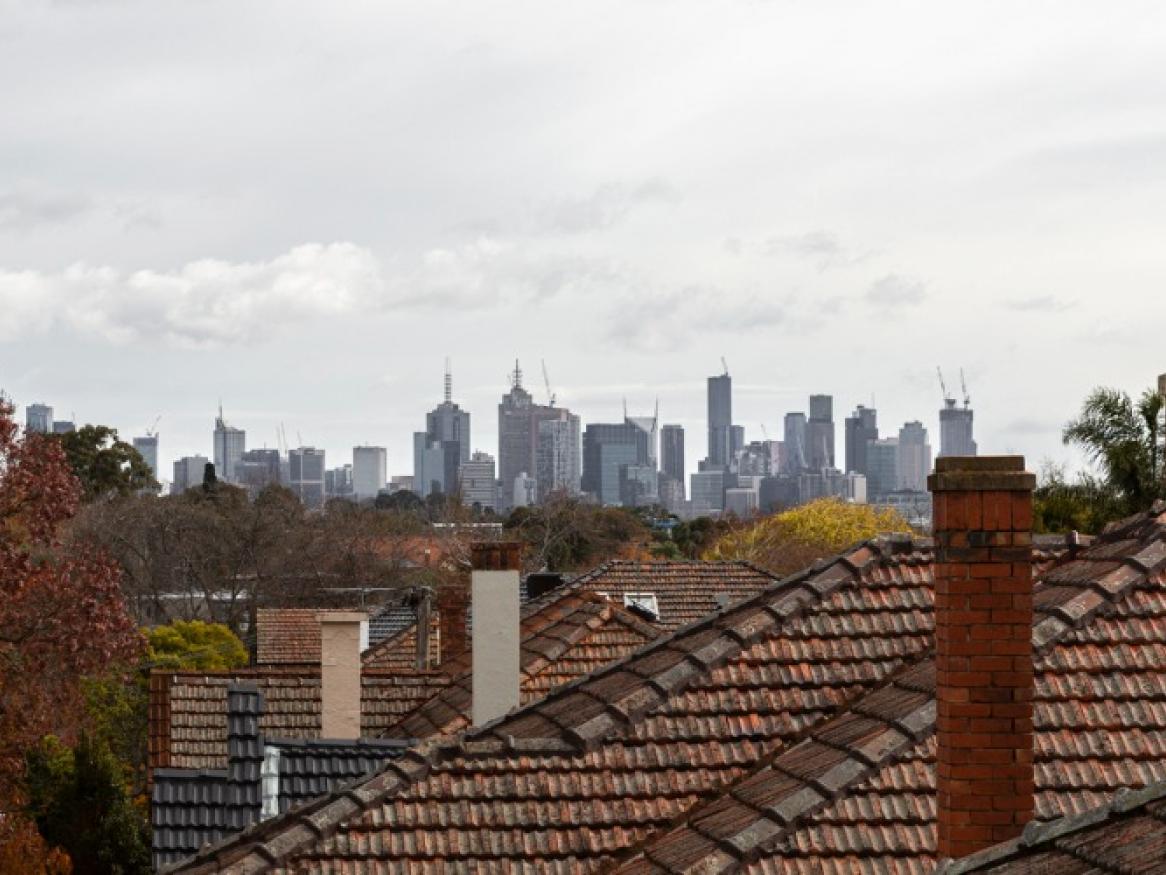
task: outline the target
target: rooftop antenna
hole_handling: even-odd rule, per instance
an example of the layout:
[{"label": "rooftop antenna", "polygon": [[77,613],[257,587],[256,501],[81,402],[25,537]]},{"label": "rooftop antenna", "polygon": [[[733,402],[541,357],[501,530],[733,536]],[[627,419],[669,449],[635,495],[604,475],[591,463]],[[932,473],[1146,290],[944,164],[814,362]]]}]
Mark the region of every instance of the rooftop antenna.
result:
[{"label": "rooftop antenna", "polygon": [[721,355],[721,360],[724,372],[722,376],[729,376],[729,371],[725,357]]},{"label": "rooftop antenna", "polygon": [[444,392],[444,400],[446,404],[450,404],[452,397],[452,377],[450,359],[447,355],[445,359]]},{"label": "rooftop antenna", "polygon": [[659,402],[658,397],[655,399],[654,414],[653,428],[654,430],[658,427],[659,413]]},{"label": "rooftop antenna", "polygon": [[625,395],[622,400],[623,406],[623,413],[625,422],[628,418],[628,412],[626,397]]},{"label": "rooftop antenna", "polygon": [[554,407],[556,402],[556,395],[552,390],[544,358],[541,362],[544,380],[550,407]]},{"label": "rooftop antenna", "polygon": [[963,368],[961,366],[960,371],[961,390],[963,397],[963,404],[965,409],[970,408],[970,400],[965,381]]},{"label": "rooftop antenna", "polygon": [[522,388],[522,372],[519,365],[519,360],[516,358],[514,371],[510,376],[512,388],[518,389]]}]

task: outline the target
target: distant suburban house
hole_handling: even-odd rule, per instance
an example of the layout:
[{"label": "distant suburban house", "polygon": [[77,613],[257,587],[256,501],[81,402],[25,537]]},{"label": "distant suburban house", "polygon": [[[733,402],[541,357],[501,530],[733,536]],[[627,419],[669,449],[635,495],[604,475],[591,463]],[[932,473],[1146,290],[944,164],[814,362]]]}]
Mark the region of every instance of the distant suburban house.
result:
[{"label": "distant suburban house", "polygon": [[[963,857],[947,871],[1052,872],[1157,871],[1117,865],[1132,858],[1121,831],[1161,860],[1161,797],[1136,794],[1166,778],[1166,503],[1110,528],[1092,544],[1073,537],[1032,547],[1030,477],[1014,457],[987,457],[965,470],[952,458],[936,473],[936,538],[876,538],[703,616],[496,718],[455,734],[436,734],[351,786],[272,817],[187,859],[172,871],[305,871],[714,873],[924,873]],[[432,723],[457,728],[464,717]]]}]

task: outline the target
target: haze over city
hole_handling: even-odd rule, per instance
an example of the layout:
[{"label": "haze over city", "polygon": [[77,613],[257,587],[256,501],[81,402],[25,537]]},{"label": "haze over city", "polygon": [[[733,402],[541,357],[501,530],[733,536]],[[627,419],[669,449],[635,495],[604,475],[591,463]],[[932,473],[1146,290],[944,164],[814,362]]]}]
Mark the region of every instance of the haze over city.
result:
[{"label": "haze over city", "polygon": [[1019,8],[1012,4],[799,7],[783,3],[589,5],[578,9],[492,4],[489,11],[448,4],[386,9],[349,5],[120,3],[5,3],[0,30],[0,87],[6,118],[0,167],[0,384],[20,404],[43,400],[132,436],[161,415],[163,459],[204,451],[220,397],[230,420],[273,447],[278,423],[340,459],[356,442],[387,445],[391,472],[408,470],[410,432],[440,394],[443,357],[452,355],[458,399],[476,415],[475,444],[496,447],[492,413],[516,356],[534,376],[545,358],[559,398],[590,422],[660,406],[663,419],[688,425],[691,459],[702,456],[703,380],[726,354],[736,380],[737,419],[754,435],[817,391],[833,393],[839,417],[874,395],[884,423],[932,417],[940,402],[933,368],[966,369],[984,449],[1069,460],[1058,430],[1096,383],[1142,390],[1157,372],[1152,345],[1134,342],[1166,308],[1158,230],[1164,223],[1160,55],[1153,35],[1165,12],[1157,4],[1129,4],[1101,19],[1089,3]]}]

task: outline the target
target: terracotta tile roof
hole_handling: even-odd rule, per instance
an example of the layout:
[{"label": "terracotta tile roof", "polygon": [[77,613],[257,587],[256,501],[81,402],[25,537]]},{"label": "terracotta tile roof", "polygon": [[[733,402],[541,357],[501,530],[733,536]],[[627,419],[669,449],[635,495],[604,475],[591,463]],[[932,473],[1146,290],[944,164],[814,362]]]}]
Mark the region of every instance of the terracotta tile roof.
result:
[{"label": "terracotta tile roof", "polygon": [[[320,731],[320,675],[318,665],[276,664],[227,672],[155,672],[151,678],[149,748],[149,768],[219,769],[225,767],[227,728],[226,691],[231,682],[254,681],[267,702],[259,727],[265,734],[287,738],[316,738]],[[540,697],[554,687],[576,679],[628,653],[660,634],[658,629],[619,606],[588,593],[560,591],[556,598],[524,610],[521,683],[524,703]],[[468,652],[432,671],[415,670],[416,628],[410,627],[365,652],[362,682],[362,734],[366,736],[425,737],[462,728],[468,723],[469,657]],[[432,617],[431,650],[440,655],[439,621]],[[417,720],[405,726],[400,721],[425,705]]]},{"label": "terracotta tile roof", "polygon": [[1107,875],[1146,875],[1166,871],[1166,784],[1160,783],[1135,791],[1120,791],[1109,803],[1074,816],[1029,826],[1021,837],[940,867],[935,875],[970,875],[976,873],[1003,875]]},{"label": "terracotta tile roof", "polygon": [[[347,794],[322,800],[262,826],[190,863],[189,871],[211,871],[230,863],[248,871],[359,868],[374,859],[416,872],[449,870],[587,872],[621,866],[627,872],[714,871],[743,867],[769,871],[928,871],[934,808],[929,745],[934,722],[930,543],[896,538],[864,544],[654,643],[537,702],[451,742],[430,741]],[[1132,639],[1107,639],[1133,623],[1098,624],[1119,602],[1135,613],[1133,593],[1163,589],[1156,568],[1166,562],[1166,519],[1145,516],[1077,558],[1068,555],[1050,569],[1039,553],[1037,567],[1045,571],[1033,640],[1043,659],[1071,659],[1071,647],[1091,646],[1090,671],[1098,676],[1138,662]],[[1149,777],[1149,759],[1133,772],[1122,757],[1094,750],[1067,798],[1086,785],[1103,790]],[[1125,692],[1141,718],[1157,721],[1156,690],[1134,686]],[[1119,724],[1122,709],[1105,709],[1109,726]]]},{"label": "terracotta tile roof", "polygon": [[532,601],[535,608],[554,600],[560,593],[584,590],[604,594],[616,601],[622,601],[625,594],[652,593],[658,598],[659,614],[656,623],[669,632],[705,617],[722,607],[757,593],[779,579],[774,575],[745,561],[703,561],[699,560],[646,562],[627,560],[613,560]]},{"label": "terracotta tile roof", "polygon": [[256,612],[256,665],[293,664],[319,664],[321,652],[320,628],[318,619],[321,608],[259,608]]}]

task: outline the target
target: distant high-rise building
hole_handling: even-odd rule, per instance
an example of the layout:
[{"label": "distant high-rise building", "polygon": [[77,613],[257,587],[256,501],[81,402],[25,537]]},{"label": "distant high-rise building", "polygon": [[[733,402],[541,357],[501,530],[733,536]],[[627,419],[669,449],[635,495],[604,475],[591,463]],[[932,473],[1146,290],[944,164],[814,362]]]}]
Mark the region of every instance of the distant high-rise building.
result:
[{"label": "distant high-rise building", "polygon": [[236,482],[247,489],[249,494],[254,498],[266,487],[281,483],[283,462],[278,449],[259,448],[244,452],[236,468]]},{"label": "distant high-rise building", "polygon": [[738,486],[725,489],[724,511],[735,515],[741,519],[747,519],[751,517],[759,510],[759,490],[755,488]]},{"label": "distant high-rise building", "polygon": [[337,468],[325,470],[324,492],[327,499],[353,499],[353,464],[346,464]]},{"label": "distant high-rise building", "polygon": [[866,448],[868,441],[878,440],[877,413],[875,409],[858,405],[854,413],[845,420],[845,468],[846,472],[866,473]]},{"label": "distant high-rise building", "polygon": [[835,468],[835,425],[833,419],[833,398],[828,395],[811,395],[809,399],[809,416],[806,429],[807,466],[812,470],[818,470],[824,468]]},{"label": "distant high-rise building", "polygon": [[638,428],[646,434],[648,449],[648,464],[658,470],[658,431],[659,427],[658,406],[652,416],[627,416],[625,403],[625,422]]},{"label": "distant high-rise building", "polygon": [[515,477],[511,497],[511,506],[516,508],[531,506],[537,502],[537,479],[530,476],[525,472],[521,472]]},{"label": "distant high-rise building", "polygon": [[52,430],[54,434],[64,434],[71,433],[76,431],[76,427],[74,422],[70,420],[54,420]]},{"label": "distant high-rise building", "polygon": [[977,456],[977,444],[973,436],[973,410],[965,403],[964,407],[957,407],[955,398],[946,398],[944,408],[940,410],[940,456]]},{"label": "distant high-rise building", "polygon": [[444,401],[426,415],[426,432],[417,432],[414,436],[414,488],[422,498],[434,492],[451,493],[457,488],[459,466],[470,459],[470,414],[452,401],[452,375],[447,362],[444,383]]},{"label": "distant high-rise building", "polygon": [[472,507],[476,505],[483,510],[495,510],[497,505],[497,485],[494,456],[481,451],[475,451],[471,456],[470,460],[461,464],[459,470],[459,485],[463,504]]},{"label": "distant high-rise building", "polygon": [[[499,445],[498,462],[503,510],[510,509],[513,498],[515,478],[521,474],[530,475],[538,470],[539,424],[545,420],[561,420],[572,415],[568,409],[534,403],[533,396],[522,387],[522,372],[517,361],[511,379],[511,388],[498,406],[499,424]],[[579,457],[580,450],[577,442],[572,452],[575,458]]]},{"label": "distant high-rise building", "polygon": [[927,476],[931,468],[931,448],[928,442],[928,433],[920,421],[906,422],[899,431],[898,442],[897,477],[897,489],[921,492],[927,491]]},{"label": "distant high-rise building", "polygon": [[236,467],[246,449],[245,442],[245,430],[226,425],[220,405],[213,434],[214,462],[218,479],[231,483],[237,482]]},{"label": "distant high-rise building", "polygon": [[620,504],[626,507],[650,506],[659,503],[658,472],[652,464],[626,464],[619,467],[619,477]]},{"label": "distant high-rise building", "polygon": [[150,468],[151,474],[155,481],[159,480],[158,461],[158,452],[159,436],[155,434],[140,437],[134,437],[131,444]]},{"label": "distant high-rise building", "polygon": [[353,478],[353,497],[358,501],[375,498],[385,487],[387,482],[387,452],[384,447],[366,446],[358,446],[353,448],[352,474]]},{"label": "distant high-rise building", "polygon": [[53,433],[53,407],[41,403],[34,403],[26,407],[26,431],[47,434]]},{"label": "distant high-rise building", "polygon": [[736,458],[737,453],[741,451],[745,446],[745,430],[743,426],[733,424],[730,428],[730,453],[729,455],[730,461]]},{"label": "distant high-rise building", "polygon": [[679,515],[687,514],[685,482],[681,479],[676,479],[661,473],[658,480],[658,488],[660,503],[671,513]]},{"label": "distant high-rise building", "polygon": [[211,463],[207,457],[200,455],[181,457],[173,463],[173,476],[170,489],[171,495],[178,495],[193,487],[199,486],[203,484],[207,465]]},{"label": "distant high-rise building", "polygon": [[724,503],[726,471],[720,467],[697,471],[691,475],[691,490],[692,512],[693,516],[699,516],[720,513],[724,508]]},{"label": "distant high-rise building", "polygon": [[808,459],[806,450],[807,432],[806,414],[799,412],[790,412],[785,415],[784,422],[783,446],[784,450],[784,470],[788,473],[797,473],[808,466]]},{"label": "distant high-rise building", "polygon": [[319,509],[323,507],[325,500],[325,450],[311,447],[301,447],[289,450],[289,485],[307,509]]},{"label": "distant high-rise building", "polygon": [[685,435],[683,426],[676,424],[666,424],[661,429],[661,464],[660,469],[663,475],[679,483],[681,500],[684,501],[686,472],[685,467]]},{"label": "distant high-rise building", "polygon": [[562,410],[557,418],[539,419],[535,476],[538,484],[538,501],[542,502],[552,493],[578,494],[581,480],[580,437],[581,422],[578,416]]},{"label": "distant high-rise building", "polygon": [[620,470],[622,466],[648,465],[647,435],[640,429],[627,423],[609,424],[593,423],[588,425],[583,435],[583,457],[582,490],[595,496],[602,505],[621,505]]},{"label": "distant high-rise building", "polygon": [[707,381],[708,439],[708,449],[707,458],[712,464],[728,466],[732,457],[732,384],[731,377],[727,371],[721,375],[709,377]]},{"label": "distant high-rise building", "polygon": [[867,462],[867,488],[868,500],[873,504],[898,488],[899,477],[898,473],[899,441],[897,437],[868,441],[866,450]]},{"label": "distant high-rise building", "polygon": [[782,442],[765,439],[764,441],[754,441],[737,451],[735,458],[735,469],[737,474],[741,476],[759,476],[763,477],[776,475],[781,472],[782,460]]}]

